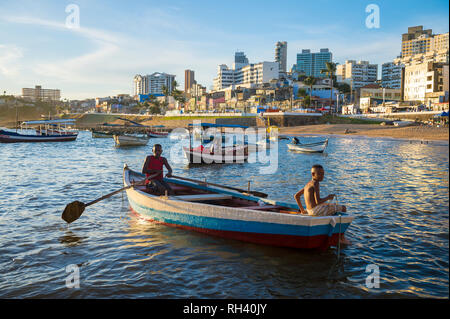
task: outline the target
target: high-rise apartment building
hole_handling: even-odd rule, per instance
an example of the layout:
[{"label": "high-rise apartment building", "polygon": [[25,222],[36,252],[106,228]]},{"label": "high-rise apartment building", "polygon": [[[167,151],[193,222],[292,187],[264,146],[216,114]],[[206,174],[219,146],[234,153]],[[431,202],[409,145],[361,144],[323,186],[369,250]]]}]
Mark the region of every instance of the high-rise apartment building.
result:
[{"label": "high-rise apartment building", "polygon": [[218,72],[217,76],[214,80],[214,90],[217,91],[231,86],[238,85],[249,87],[265,83],[269,83],[270,80],[279,78],[279,66],[278,62],[262,62],[254,64],[248,64],[239,69],[229,68],[224,64],[218,66]]},{"label": "high-rise apartment building", "polygon": [[401,87],[402,71],[403,66],[400,64],[396,64],[392,62],[389,62],[382,64],[382,73],[381,86],[384,88],[400,89]]},{"label": "high-rise apartment building", "polygon": [[336,70],[336,76],[338,82],[345,82],[351,85],[353,89],[357,89],[368,84],[374,83],[377,79],[378,75],[378,64],[371,64],[367,61],[363,61],[347,60],[345,64],[337,65]]},{"label": "high-rise apartment building", "polygon": [[147,94],[163,94],[162,90],[163,86],[167,87],[170,93],[174,89],[172,84],[175,79],[175,75],[166,74],[166,73],[156,72],[150,75],[136,75],[134,78],[134,95]]},{"label": "high-rise apartment building", "polygon": [[419,54],[425,54],[433,51],[437,51],[448,50],[449,42],[449,33],[441,34],[432,34],[432,29],[423,30],[423,26],[408,27],[408,33],[402,34],[402,52],[401,57],[403,58],[414,55]]},{"label": "high-rise apartment building", "polygon": [[41,86],[35,86],[35,88],[22,88],[22,97],[25,99],[33,101],[39,101],[39,100],[43,101],[47,100],[48,101],[59,101],[60,99],[60,90],[58,89],[44,89],[43,90]]},{"label": "high-rise apartment building", "polygon": [[259,62],[261,63],[251,64],[245,66],[240,70],[238,72],[236,77],[237,81],[236,84],[242,84],[245,86],[250,87],[253,85],[259,85],[265,83],[269,83],[273,79],[278,79],[280,70],[279,69],[279,62]]},{"label": "high-rise apartment building", "polygon": [[196,83],[195,78],[195,76],[194,71],[190,70],[185,70],[185,93],[189,93],[190,90],[193,85],[194,84]]},{"label": "high-rise apartment building", "polygon": [[298,73],[306,76],[321,77],[325,77],[326,75],[320,72],[326,68],[326,62],[332,62],[332,54],[327,47],[323,49],[320,49],[320,52],[315,53],[311,53],[311,50],[307,49],[303,49],[302,52],[297,54],[297,64],[295,65],[295,69]]},{"label": "high-rise apartment building", "polygon": [[245,52],[235,52],[235,61],[233,62],[243,64],[247,64],[250,62],[244,53]]},{"label": "high-rise apartment building", "polygon": [[164,85],[168,90],[170,92],[174,89],[172,84],[175,79],[175,75],[172,75],[165,73],[156,72],[148,76],[149,86],[149,94],[163,94],[163,89]]},{"label": "high-rise apartment building", "polygon": [[148,76],[136,75],[135,76],[133,80],[134,88],[133,93],[135,96],[143,94],[148,94],[149,89],[148,86]]},{"label": "high-rise apartment building", "polygon": [[287,70],[287,43],[288,42],[284,41],[282,42],[278,42],[276,43],[275,54],[275,61],[279,63],[279,68],[280,72],[284,72],[284,74]]}]

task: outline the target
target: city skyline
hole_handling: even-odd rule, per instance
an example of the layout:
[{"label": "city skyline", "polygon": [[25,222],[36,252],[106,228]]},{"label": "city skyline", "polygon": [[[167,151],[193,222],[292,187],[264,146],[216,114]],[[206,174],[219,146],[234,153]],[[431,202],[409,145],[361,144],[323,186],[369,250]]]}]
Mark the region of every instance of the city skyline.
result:
[{"label": "city skyline", "polygon": [[19,1],[11,3],[0,1],[0,89],[8,94],[20,95],[22,88],[38,85],[47,88],[61,89],[62,98],[75,99],[91,98],[133,92],[133,77],[137,74],[151,74],[155,72],[162,72],[175,75],[180,89],[184,88],[184,73],[186,69],[194,70],[197,83],[210,89],[217,74],[217,66],[223,64],[232,65],[235,51],[243,51],[251,63],[275,60],[274,52],[277,41],[288,41],[287,65],[288,71],[296,61],[296,56],[303,48],[315,52],[328,47],[333,54],[333,61],[341,64],[348,60],[365,60],[379,65],[379,74],[383,63],[390,62],[400,54],[402,34],[411,26],[422,25],[436,33],[448,33],[448,1],[428,1],[425,7],[419,1],[376,2],[380,9],[380,28],[369,29],[364,25],[368,14],[365,10],[369,2],[350,1],[343,6],[332,2],[298,3],[292,0],[279,4],[251,1],[239,4],[239,10],[232,10],[238,3],[234,1],[219,5],[205,1],[197,1],[193,4],[182,1],[174,1],[169,5],[162,5],[155,2],[136,2],[132,4],[113,4],[102,1],[73,1],[80,11],[80,28],[68,28],[65,21],[70,14],[65,8],[72,3]]}]

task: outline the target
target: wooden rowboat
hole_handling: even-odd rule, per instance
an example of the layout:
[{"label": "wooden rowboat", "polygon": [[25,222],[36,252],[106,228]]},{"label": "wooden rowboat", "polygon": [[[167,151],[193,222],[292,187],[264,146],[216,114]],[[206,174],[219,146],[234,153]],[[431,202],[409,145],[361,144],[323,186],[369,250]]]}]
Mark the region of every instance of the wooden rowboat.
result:
[{"label": "wooden rowboat", "polygon": [[92,137],[95,138],[113,138],[114,133],[107,131],[100,131],[92,130]]},{"label": "wooden rowboat", "polygon": [[[188,182],[172,178],[164,178],[170,184],[175,194],[171,196],[159,196],[148,193],[145,186],[134,186],[126,190],[131,210],[140,218],[157,223],[199,232],[211,235],[265,245],[312,249],[324,249],[338,244],[338,239],[347,229],[354,217],[350,215],[315,217],[291,213],[297,206],[292,203],[285,203],[244,194],[198,183]],[[145,179],[144,175],[133,171],[125,165],[123,172],[124,187]]]},{"label": "wooden rowboat", "polygon": [[132,135],[115,135],[113,136],[116,146],[120,147],[123,146],[142,146],[147,145],[148,142],[150,138],[146,135],[142,136]]},{"label": "wooden rowboat", "polygon": [[324,140],[326,141],[316,142],[318,143],[300,144],[287,144],[289,150],[300,152],[309,153],[323,153],[328,144],[328,139]]},{"label": "wooden rowboat", "polygon": [[248,149],[248,145],[237,145],[222,147],[216,144],[209,147],[204,147],[201,144],[198,148],[193,148],[183,147],[184,155],[188,160],[190,164],[206,164],[239,163],[243,163],[247,161],[249,152]]}]

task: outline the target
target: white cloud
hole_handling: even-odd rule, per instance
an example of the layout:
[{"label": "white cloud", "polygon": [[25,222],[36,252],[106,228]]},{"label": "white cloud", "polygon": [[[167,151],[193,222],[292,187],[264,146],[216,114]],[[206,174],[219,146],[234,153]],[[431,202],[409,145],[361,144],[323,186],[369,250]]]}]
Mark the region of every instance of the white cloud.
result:
[{"label": "white cloud", "polygon": [[14,45],[8,44],[0,44],[0,73],[7,77],[17,76],[19,74],[20,66],[19,62],[23,55],[22,49]]}]

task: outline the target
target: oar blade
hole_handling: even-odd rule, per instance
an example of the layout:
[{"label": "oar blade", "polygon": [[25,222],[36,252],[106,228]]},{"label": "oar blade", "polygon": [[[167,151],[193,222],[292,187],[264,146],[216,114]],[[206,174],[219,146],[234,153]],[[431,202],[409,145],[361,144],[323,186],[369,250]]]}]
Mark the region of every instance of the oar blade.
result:
[{"label": "oar blade", "polygon": [[62,219],[68,223],[70,223],[76,220],[80,217],[84,210],[86,206],[83,202],[75,201],[67,205],[62,214]]}]

